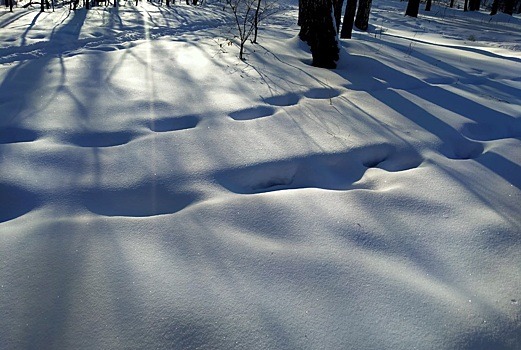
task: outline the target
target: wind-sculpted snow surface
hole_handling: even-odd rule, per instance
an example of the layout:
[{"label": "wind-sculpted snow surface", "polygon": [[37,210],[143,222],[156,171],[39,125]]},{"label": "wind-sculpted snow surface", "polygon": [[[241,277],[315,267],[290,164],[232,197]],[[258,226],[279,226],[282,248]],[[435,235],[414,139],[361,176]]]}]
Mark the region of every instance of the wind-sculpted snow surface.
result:
[{"label": "wind-sculpted snow surface", "polygon": [[0,349],[521,349],[521,54],[521,19],[438,7],[416,19],[403,16],[405,1],[374,1],[369,33],[353,32],[353,40],[343,41],[338,70],[311,68],[309,50],[298,38],[296,1],[291,0],[261,25],[259,45],[247,44],[247,62],[238,61],[232,19],[219,2],[208,1],[200,7],[177,3],[169,8],[149,2],[71,12],[64,8],[39,14],[39,9],[0,10]]}]

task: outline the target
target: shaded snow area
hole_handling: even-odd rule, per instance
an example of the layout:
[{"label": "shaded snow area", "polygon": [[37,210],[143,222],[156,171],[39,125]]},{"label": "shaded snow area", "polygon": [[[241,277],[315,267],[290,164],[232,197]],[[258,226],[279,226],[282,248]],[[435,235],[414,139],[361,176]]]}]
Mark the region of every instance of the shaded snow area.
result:
[{"label": "shaded snow area", "polygon": [[421,12],[418,19],[403,17],[406,2],[376,0],[368,33],[355,31],[352,40],[343,40],[338,70],[311,68],[309,48],[298,40],[296,1],[285,4],[262,24],[258,46],[247,42],[245,63],[239,60],[232,19],[217,1],[197,8],[178,3],[169,8],[143,3],[71,12],[65,7],[39,14],[39,7],[0,11],[0,349],[521,349],[521,18],[502,15],[493,16],[434,6],[430,13]]}]

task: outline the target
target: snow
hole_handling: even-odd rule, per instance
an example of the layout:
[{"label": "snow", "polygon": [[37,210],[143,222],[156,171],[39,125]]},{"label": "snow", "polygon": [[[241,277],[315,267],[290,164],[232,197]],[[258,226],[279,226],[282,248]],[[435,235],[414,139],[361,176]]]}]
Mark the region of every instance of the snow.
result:
[{"label": "snow", "polygon": [[279,11],[268,18],[261,27],[259,45],[246,44],[246,62],[239,61],[232,17],[216,2],[196,7],[178,3],[170,8],[144,3],[70,12],[65,7],[39,14],[39,8],[0,10],[0,349],[90,349],[516,349],[521,347],[521,151],[521,17],[464,12],[435,5],[416,19],[403,16],[406,2],[375,0],[368,33],[354,31],[352,40],[341,40],[341,58],[335,71],[311,67],[309,49],[298,40],[296,1],[281,2]]}]

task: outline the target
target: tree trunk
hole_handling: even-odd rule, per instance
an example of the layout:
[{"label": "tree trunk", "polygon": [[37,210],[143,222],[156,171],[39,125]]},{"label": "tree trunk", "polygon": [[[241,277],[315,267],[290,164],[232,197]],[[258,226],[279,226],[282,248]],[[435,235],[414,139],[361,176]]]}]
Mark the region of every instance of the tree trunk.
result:
[{"label": "tree trunk", "polygon": [[41,7],[40,11],[43,12],[45,11],[45,3],[44,5],[45,0],[41,0]]},{"label": "tree trunk", "polygon": [[359,3],[358,9],[356,15],[355,24],[356,28],[361,29],[359,30],[366,31],[368,28],[368,24],[370,13],[372,2],[372,0],[360,0]]},{"label": "tree trunk", "polygon": [[405,14],[406,16],[415,17],[415,19],[418,15],[420,3],[420,0],[409,0],[408,3],[408,5]]},{"label": "tree trunk", "polygon": [[302,41],[308,42],[310,29],[310,24],[312,16],[311,10],[312,6],[312,0],[299,0],[299,23],[301,27],[299,34],[299,36]]},{"label": "tree trunk", "polygon": [[301,19],[301,30],[299,34],[300,38],[309,44],[313,58],[313,66],[324,68],[336,68],[336,62],[339,58],[339,52],[334,14],[333,0],[302,0]]},{"label": "tree trunk", "polygon": [[491,12],[490,15],[496,15],[498,11],[499,5],[499,0],[494,0],[491,8]]},{"label": "tree trunk", "polygon": [[480,5],[480,0],[469,0],[469,8],[467,8],[471,11],[479,11]]},{"label": "tree trunk", "polygon": [[244,52],[244,46],[245,42],[241,40],[240,43],[240,47],[239,58],[240,60],[244,60],[243,56]]},{"label": "tree trunk", "polygon": [[464,3],[464,10],[465,12],[468,11],[468,0],[465,0]]},{"label": "tree trunk", "polygon": [[298,15],[298,19],[297,23],[299,27],[300,26],[302,25],[302,10],[303,6],[302,4],[302,0],[299,0],[299,8]]},{"label": "tree trunk", "polygon": [[259,14],[261,4],[261,0],[257,0],[257,5],[255,10],[254,21],[254,37],[252,42],[255,43],[257,43],[258,30]]},{"label": "tree trunk", "polygon": [[340,31],[341,20],[342,10],[344,0],[333,0],[334,14],[336,24],[337,32],[338,34]]},{"label": "tree trunk", "polygon": [[450,3],[450,8],[453,8],[454,6],[454,0],[451,0]]},{"label": "tree trunk", "polygon": [[506,0],[504,6],[504,13],[509,15],[513,15],[515,3],[515,0]]},{"label": "tree trunk", "polygon": [[430,11],[431,9],[432,4],[432,0],[427,0],[426,2],[425,11]]},{"label": "tree trunk", "polygon": [[352,32],[357,3],[357,0],[347,0],[344,17],[343,24],[342,22],[341,38],[350,39],[352,36]]}]

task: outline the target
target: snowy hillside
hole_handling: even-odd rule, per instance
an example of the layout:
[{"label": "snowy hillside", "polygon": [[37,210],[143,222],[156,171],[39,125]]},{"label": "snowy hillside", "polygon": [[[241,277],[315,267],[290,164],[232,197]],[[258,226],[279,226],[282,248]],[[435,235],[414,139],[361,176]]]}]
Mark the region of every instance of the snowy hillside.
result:
[{"label": "snowy hillside", "polygon": [[521,17],[472,13],[436,6],[416,19],[402,16],[407,2],[374,0],[369,33],[355,32],[352,40],[343,40],[338,70],[311,68],[308,48],[298,40],[296,0],[285,4],[262,25],[258,46],[247,42],[246,62],[239,61],[232,17],[215,1],[198,8],[177,3],[169,9],[147,2],[72,12],[66,8],[40,13],[38,8],[0,10],[0,349],[521,349]]}]

